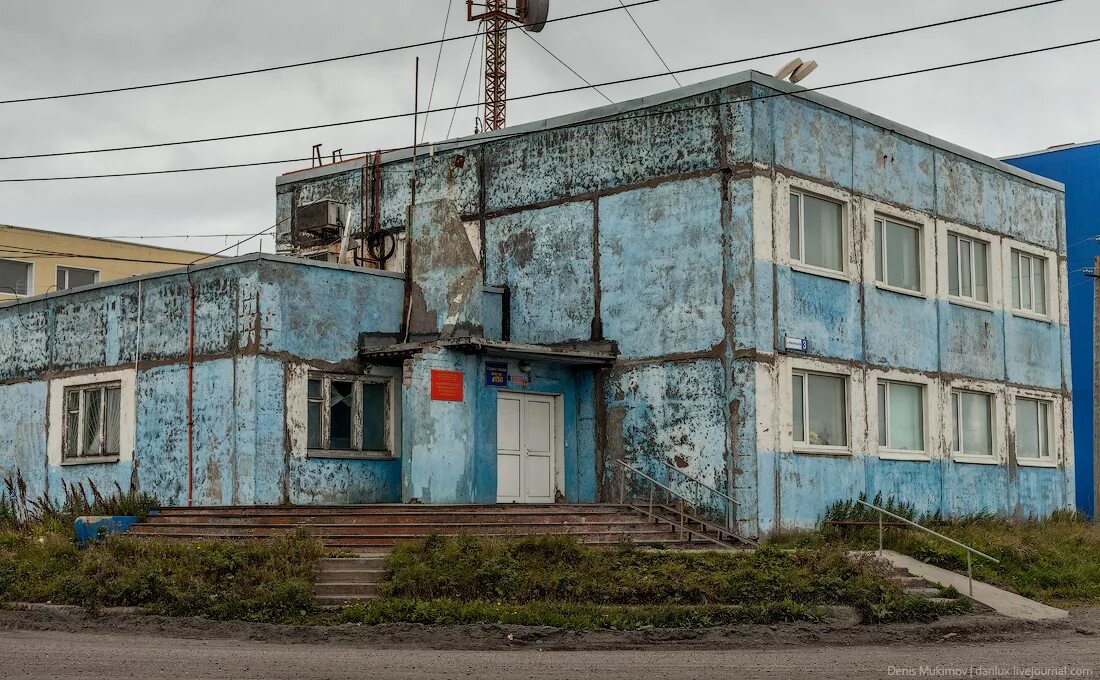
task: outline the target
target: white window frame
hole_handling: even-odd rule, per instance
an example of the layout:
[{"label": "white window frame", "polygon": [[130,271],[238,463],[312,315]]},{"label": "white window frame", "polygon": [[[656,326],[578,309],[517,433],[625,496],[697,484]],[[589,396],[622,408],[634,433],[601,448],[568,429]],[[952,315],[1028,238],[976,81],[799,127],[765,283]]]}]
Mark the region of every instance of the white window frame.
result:
[{"label": "white window frame", "polygon": [[[798,178],[777,176],[776,183],[776,190],[780,199],[775,201],[776,219],[777,224],[785,225],[785,229],[778,230],[778,234],[783,237],[778,244],[779,255],[777,262],[785,263],[794,270],[815,275],[847,281],[853,280],[854,269],[849,250],[852,239],[850,220],[852,199],[849,193]],[[792,194],[809,195],[815,198],[837,204],[841,207],[841,261],[842,269],[837,270],[805,263],[801,257],[804,252],[804,203],[800,201],[799,250],[800,256],[797,260],[790,257],[791,230],[792,226],[790,220],[790,198]]]},{"label": "white window frame", "polygon": [[[995,256],[993,245],[990,241],[967,234],[962,233],[954,229],[948,229],[943,264],[947,270],[948,282],[946,289],[947,293],[946,297],[952,302],[963,302],[970,306],[987,308],[991,307],[994,296],[993,288],[994,286],[993,267]],[[950,240],[953,236],[956,240],[956,263],[962,263],[960,240],[970,242],[970,281],[971,295],[962,294],[961,264],[956,274],[960,284],[960,294],[951,294],[950,289]],[[975,247],[978,243],[986,248],[986,280],[987,300],[983,301],[977,298],[975,294],[977,281],[977,276],[974,264],[975,260]]]},{"label": "white window frame", "polygon": [[[869,409],[869,434],[873,437],[871,441],[879,458],[892,460],[930,461],[935,447],[934,437],[930,436],[935,431],[934,422],[936,415],[932,407],[935,390],[934,382],[930,379],[920,375],[904,373],[896,371],[874,371],[868,381],[868,385],[871,391],[868,397]],[[895,449],[880,445],[878,435],[878,423],[885,420],[887,427],[887,439],[889,443],[889,426],[888,413],[879,413],[878,387],[883,384],[900,384],[920,387],[922,404],[923,450]],[[889,405],[889,398],[887,394],[887,408]]]},{"label": "white window frame", "polygon": [[[119,443],[121,449],[121,381],[74,385],[65,388],[63,397],[65,421],[63,425],[62,459],[65,463],[92,458],[117,460],[120,451],[110,451],[106,450],[108,425],[107,420],[107,392],[117,390],[119,394],[120,410],[119,415]],[[94,390],[100,392],[99,417],[99,435],[101,443],[101,450],[92,452],[85,450],[86,402],[88,393]],[[76,442],[70,437],[69,424],[70,417],[76,417]],[[76,412],[71,411],[69,407],[70,398],[74,395],[77,399]]]},{"label": "white window frame", "polygon": [[100,282],[101,271],[88,268],[63,265],[57,265],[55,269],[55,286],[57,276],[64,272],[65,274],[65,288],[58,287],[58,290],[70,290],[69,281],[69,272],[76,271],[93,272],[94,278],[91,286]]},{"label": "white window frame", "polygon": [[[785,411],[787,415],[784,431],[790,450],[796,453],[805,453],[835,455],[851,455],[856,435],[852,424],[859,421],[854,415],[853,395],[857,392],[853,387],[853,377],[850,372],[841,370],[824,362],[799,361],[791,364],[789,370],[782,372],[784,383],[781,393],[784,397]],[[845,405],[844,414],[845,422],[846,444],[842,446],[830,445],[815,445],[805,441],[794,440],[793,423],[794,408],[793,380],[796,375],[803,375],[803,419],[804,425],[809,419],[808,396],[806,377],[812,374],[841,379],[845,389]]]},{"label": "white window frame", "polygon": [[[951,304],[991,312],[1004,307],[1002,293],[1004,284],[1002,270],[1004,263],[1003,258],[1002,237],[967,226],[947,221],[937,221],[938,283],[939,296]],[[951,295],[948,265],[949,233],[973,241],[981,241],[987,245],[989,259],[987,263],[988,271],[989,302],[982,302],[976,299]]]},{"label": "white window frame", "polygon": [[[1059,323],[1060,313],[1059,309],[1061,273],[1060,269],[1061,263],[1053,252],[1014,240],[1004,239],[1003,261],[1005,288],[1004,305],[1014,316],[1052,323]],[[1016,307],[1014,301],[1014,292],[1012,276],[1012,260],[1016,253],[1044,261],[1045,306],[1047,310],[1042,314],[1026,308]]]},{"label": "white window frame", "polygon": [[[47,404],[48,422],[46,447],[48,464],[52,466],[67,466],[97,464],[112,464],[133,461],[136,433],[136,373],[132,367],[55,379],[49,382]],[[119,430],[119,450],[117,455],[73,457],[66,457],[65,452],[66,422],[66,394],[73,389],[116,383],[120,389]]]},{"label": "white window frame", "polygon": [[[925,232],[922,225],[899,219],[891,215],[876,212],[873,216],[872,223],[872,233],[874,244],[874,254],[870,264],[874,271],[874,279],[877,287],[899,293],[923,297],[926,284],[927,273],[924,238]],[[885,234],[887,222],[915,230],[918,237],[918,285],[916,289],[912,289],[894,285],[887,282],[888,262]],[[878,271],[878,255],[881,249],[882,256],[883,272]],[[880,222],[882,226],[881,239],[879,229]]]},{"label": "white window frame", "polygon": [[[865,197],[860,200],[861,212],[861,226],[863,237],[860,250],[863,260],[863,270],[862,282],[877,289],[925,299],[935,294],[933,274],[938,270],[931,263],[933,259],[930,255],[936,251],[936,222],[931,216],[915,211],[901,208]],[[916,290],[891,285],[879,280],[876,261],[878,250],[878,242],[875,223],[880,220],[887,220],[913,228],[918,229],[920,248],[920,288]]]},{"label": "white window frame", "polygon": [[19,293],[13,292],[5,288],[0,288],[0,296],[7,296],[13,298],[29,297],[34,295],[35,269],[35,263],[31,261],[27,261],[11,257],[0,257],[1,260],[13,263],[28,265],[26,287],[28,288],[26,293]]},{"label": "white window frame", "polygon": [[[1010,413],[1008,419],[1013,430],[1014,442],[1012,453],[1016,465],[1023,467],[1031,467],[1052,468],[1059,467],[1066,458],[1065,441],[1063,434],[1063,420],[1065,416],[1064,401],[1060,396],[1049,392],[1017,388],[1009,388]],[[1018,402],[1022,399],[1044,403],[1048,405],[1048,431],[1050,456],[1046,458],[1033,458],[1018,456],[1018,442],[1015,438],[1018,430]]]},{"label": "white window frame", "polygon": [[[944,419],[945,445],[950,458],[959,463],[999,465],[1005,460],[1006,449],[1004,435],[1005,409],[1004,390],[1003,386],[983,381],[957,380],[947,384],[944,396]],[[962,442],[960,430],[960,451],[956,451],[953,446],[954,430],[958,425],[959,419],[953,396],[955,392],[982,394],[990,398],[991,453],[987,455],[965,454],[961,452]],[[961,399],[958,406],[961,410]]]},{"label": "white window frame", "polygon": [[[395,378],[388,375],[333,373],[311,371],[306,375],[302,390],[302,397],[305,410],[303,437],[308,457],[329,458],[348,458],[388,459],[398,456],[395,445],[398,440],[394,430],[399,426],[396,416],[398,411]],[[384,384],[386,389],[384,449],[362,449],[362,388],[363,384]],[[330,411],[328,398],[332,381],[353,383],[351,449],[332,449],[331,444]],[[308,410],[310,402],[315,401],[308,396],[309,382],[313,380],[320,380],[322,384],[320,417],[321,439],[321,448],[309,447]]]}]

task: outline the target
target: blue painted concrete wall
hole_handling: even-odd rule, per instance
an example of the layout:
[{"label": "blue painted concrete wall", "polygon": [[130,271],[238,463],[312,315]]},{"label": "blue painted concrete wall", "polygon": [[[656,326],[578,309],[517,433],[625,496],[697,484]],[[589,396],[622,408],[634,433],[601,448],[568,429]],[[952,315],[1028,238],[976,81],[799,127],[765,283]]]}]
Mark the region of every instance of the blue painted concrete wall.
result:
[{"label": "blue painted concrete wall", "polygon": [[1095,256],[1100,255],[1095,239],[1100,233],[1097,217],[1100,213],[1100,144],[1092,143],[1006,159],[1007,163],[1064,183],[1066,188],[1065,205],[1065,223],[1069,276],[1069,327],[1072,369],[1074,447],[1076,459],[1076,495],[1078,507],[1091,516],[1095,516],[1096,504],[1093,475],[1094,447],[1093,406],[1095,397],[1093,389],[1093,286],[1080,270],[1093,266]]}]

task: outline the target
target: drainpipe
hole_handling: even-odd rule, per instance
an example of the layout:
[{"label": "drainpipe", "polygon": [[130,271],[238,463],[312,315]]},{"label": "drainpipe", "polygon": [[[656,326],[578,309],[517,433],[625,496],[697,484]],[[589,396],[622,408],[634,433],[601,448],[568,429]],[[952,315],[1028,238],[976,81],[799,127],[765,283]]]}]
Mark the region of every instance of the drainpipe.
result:
[{"label": "drainpipe", "polygon": [[194,480],[193,443],[194,426],[193,413],[194,371],[195,325],[196,311],[196,297],[193,282],[188,274],[190,304],[189,323],[189,343],[187,389],[187,441],[188,463],[188,492],[187,503],[190,508],[193,504],[193,484]]}]

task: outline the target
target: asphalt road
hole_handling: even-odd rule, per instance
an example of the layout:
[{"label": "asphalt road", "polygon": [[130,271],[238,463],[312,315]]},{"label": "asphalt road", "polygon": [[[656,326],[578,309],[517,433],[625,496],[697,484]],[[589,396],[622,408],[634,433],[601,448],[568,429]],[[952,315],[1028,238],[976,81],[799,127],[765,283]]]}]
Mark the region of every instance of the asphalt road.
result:
[{"label": "asphalt road", "polygon": [[[144,636],[26,631],[0,631],[0,677],[24,679],[69,678],[187,680],[206,678],[241,680],[380,678],[445,680],[450,678],[553,679],[587,678],[645,680],[705,678],[733,679],[742,677],[847,678],[911,677],[904,672],[908,668],[918,678],[921,665],[949,669],[937,677],[959,677],[958,669],[982,666],[986,673],[974,677],[1026,677],[1020,673],[1011,676],[1013,666],[1036,673],[1053,668],[1082,669],[1092,673],[1062,677],[1100,677],[1100,638],[1092,635],[986,644],[947,644],[915,646],[844,646],[716,651],[681,650],[570,652],[541,652],[537,650],[485,651],[368,650],[329,645],[280,644],[234,640],[199,640]],[[988,674],[994,665],[1005,671],[999,676]]]}]

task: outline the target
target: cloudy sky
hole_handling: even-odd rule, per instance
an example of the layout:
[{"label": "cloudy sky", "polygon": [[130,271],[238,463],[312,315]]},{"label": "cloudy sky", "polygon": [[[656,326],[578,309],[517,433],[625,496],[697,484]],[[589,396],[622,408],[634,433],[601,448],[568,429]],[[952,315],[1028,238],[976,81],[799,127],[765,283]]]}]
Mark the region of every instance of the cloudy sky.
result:
[{"label": "cloudy sky", "polygon": [[[146,0],[3,0],[0,45],[0,100],[202,76],[365,51],[439,38],[450,3],[449,36],[475,33],[476,25],[466,23],[464,0],[235,0],[231,2]],[[412,110],[414,57],[421,57],[421,103],[429,96],[437,46],[264,74],[133,92],[0,106],[0,156],[159,142],[326,123]],[[830,91],[826,94],[994,157],[1100,138],[1100,90],[1091,82],[1100,44]],[[180,236],[144,242],[212,252],[240,239],[197,235],[256,232],[274,223],[274,177],[304,164],[292,164],[150,177],[0,184],[0,223],[103,236]],[[631,11],[673,69],[751,56],[1025,4],[1033,0],[661,0]],[[962,24],[798,54],[822,65],[804,84],[815,86],[1100,37],[1100,4],[1092,0],[1065,0],[1056,4]],[[93,174],[309,157],[313,143],[352,152],[410,143],[412,135],[410,118],[235,141],[128,152],[0,162],[0,178]],[[661,65],[623,11],[550,24],[537,40],[594,83],[661,72]],[[516,95],[577,85],[580,81],[520,31],[510,33],[509,94]],[[606,104],[601,95],[589,91],[517,102],[508,108],[512,124]],[[455,105],[473,40],[466,39],[444,45],[432,107]],[[750,68],[773,73],[787,58],[777,57],[680,75],[684,84]],[[668,76],[602,89],[616,101],[673,88]],[[551,0],[551,17],[618,5],[617,0]],[[451,116],[437,113],[427,120],[427,140],[445,139]],[[465,108],[455,116],[451,137],[472,133],[475,110]],[[475,57],[460,101],[472,104],[477,96],[479,53]],[[239,249],[241,253],[259,248],[254,240]]]}]

